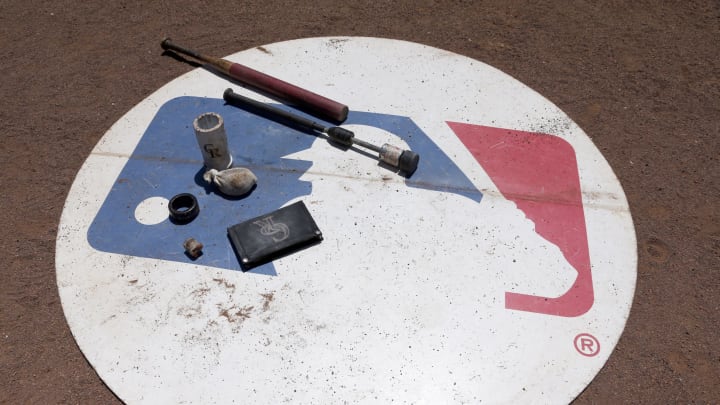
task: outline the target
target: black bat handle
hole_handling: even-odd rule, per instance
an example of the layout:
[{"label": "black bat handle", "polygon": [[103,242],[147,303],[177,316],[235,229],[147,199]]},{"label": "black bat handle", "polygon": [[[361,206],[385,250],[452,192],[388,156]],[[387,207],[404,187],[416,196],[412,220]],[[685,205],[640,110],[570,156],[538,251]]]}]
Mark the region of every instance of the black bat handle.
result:
[{"label": "black bat handle", "polygon": [[245,109],[251,112],[264,117],[281,123],[290,125],[308,131],[315,131],[324,132],[327,128],[316,122],[265,103],[260,102],[236,93],[232,89],[228,88],[223,92],[223,98],[228,104]]}]

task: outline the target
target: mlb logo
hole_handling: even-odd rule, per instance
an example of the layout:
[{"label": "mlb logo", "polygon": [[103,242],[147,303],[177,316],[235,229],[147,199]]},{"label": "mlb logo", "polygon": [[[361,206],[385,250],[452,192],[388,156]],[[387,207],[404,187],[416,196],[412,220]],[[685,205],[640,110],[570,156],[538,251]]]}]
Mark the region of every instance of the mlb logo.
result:
[{"label": "mlb logo", "polygon": [[[228,105],[217,99],[182,97],[171,100],[162,106],[143,135],[89,229],[88,240],[95,249],[113,253],[205,265],[233,270],[241,269],[237,259],[226,252],[230,249],[224,229],[231,225],[279,208],[294,199],[312,195],[312,184],[300,178],[312,167],[312,162],[285,157],[311,147],[317,139],[301,132]],[[507,292],[507,308],[563,316],[583,315],[592,305],[593,294],[586,232],[576,160],[572,146],[560,138],[550,135],[450,122],[450,126],[507,199],[515,202],[528,218],[535,222],[538,234],[559,247],[579,274],[572,287],[558,299]],[[480,203],[483,195],[459,168],[410,118],[384,114],[352,112],[345,124],[370,126],[394,133],[423,157],[419,170],[405,182],[407,186],[461,195]],[[235,165],[251,168],[259,176],[259,187],[246,199],[226,198],[201,179],[205,169],[188,123],[206,111],[220,111],[231,135],[229,141]],[[158,223],[146,224],[136,218],[144,202],[157,198],[170,199],[174,194],[190,192],[197,196],[203,215],[191,224],[180,227],[165,219]],[[195,260],[184,255],[178,248],[189,235],[203,241],[206,254]],[[254,271],[260,274],[277,275],[274,265],[270,263]],[[329,149],[326,153],[343,153]]]}]

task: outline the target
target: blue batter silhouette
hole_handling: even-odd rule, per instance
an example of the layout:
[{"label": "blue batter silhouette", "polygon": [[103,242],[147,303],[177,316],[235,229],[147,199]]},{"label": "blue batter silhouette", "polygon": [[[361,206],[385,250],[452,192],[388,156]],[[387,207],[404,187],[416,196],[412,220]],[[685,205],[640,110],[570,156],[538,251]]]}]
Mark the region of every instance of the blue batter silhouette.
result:
[{"label": "blue batter silhouette", "polygon": [[[165,103],[153,119],[114,184],[88,231],[88,241],[95,249],[111,253],[202,265],[231,270],[242,270],[226,235],[227,227],[280,208],[289,201],[312,193],[312,183],[299,178],[312,166],[313,162],[283,157],[310,148],[318,138],[226,104],[222,99],[190,97],[179,97]],[[459,194],[479,202],[483,196],[451,159],[408,117],[384,114],[351,111],[345,123],[377,127],[394,134],[405,141],[421,157],[418,168],[411,178],[405,180],[406,186]],[[192,125],[194,119],[204,112],[217,112],[224,118],[229,148],[233,155],[233,166],[249,167],[258,177],[258,186],[249,196],[239,199],[222,196],[202,179],[204,168]],[[168,220],[152,225],[144,225],[135,219],[135,208],[149,197],[163,197],[167,199],[184,192],[195,194],[200,208],[200,215],[188,225],[176,225]],[[194,261],[185,255],[182,247],[183,241],[191,236],[204,244],[203,255]],[[277,275],[272,262],[252,269],[252,273]],[[328,145],[328,153],[356,153],[334,149]],[[378,164],[368,158],[367,165]],[[284,106],[277,107],[292,110]]]}]

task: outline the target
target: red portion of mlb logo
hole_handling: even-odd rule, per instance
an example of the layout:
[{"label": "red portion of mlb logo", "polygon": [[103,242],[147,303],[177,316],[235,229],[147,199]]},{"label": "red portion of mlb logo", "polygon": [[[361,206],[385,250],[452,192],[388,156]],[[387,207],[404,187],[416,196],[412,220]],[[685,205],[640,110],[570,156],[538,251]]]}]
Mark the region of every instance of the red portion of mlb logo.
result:
[{"label": "red portion of mlb logo", "polygon": [[552,135],[452,122],[447,123],[468,149],[495,184],[504,197],[514,202],[535,225],[535,231],[547,240],[559,247],[564,256],[577,272],[577,277],[571,288],[559,297],[546,297],[505,292],[506,309],[518,310],[567,317],[582,316],[592,307],[594,300],[587,234],[577,163],[574,150],[570,144],[562,138]]}]

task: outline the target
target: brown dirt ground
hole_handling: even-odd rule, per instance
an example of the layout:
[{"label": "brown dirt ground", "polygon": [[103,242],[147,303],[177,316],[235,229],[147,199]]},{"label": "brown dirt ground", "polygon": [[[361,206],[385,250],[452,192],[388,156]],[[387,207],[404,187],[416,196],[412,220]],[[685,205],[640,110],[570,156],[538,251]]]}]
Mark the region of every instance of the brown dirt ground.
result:
[{"label": "brown dirt ground", "polygon": [[336,35],[374,36],[410,40],[453,51],[488,63],[516,77],[553,101],[584,129],[610,162],[626,191],[637,230],[639,262],[637,292],[627,328],[606,366],[575,403],[720,403],[720,203],[720,3],[716,1],[470,1],[299,1],[267,2],[193,1],[0,1],[1,95],[0,121],[5,129],[0,146],[0,188],[6,215],[0,218],[0,244],[6,252],[0,287],[0,403],[119,403],[98,377],[75,344],[62,313],[55,280],[54,245],[62,206],[76,173],[97,141],[115,121],[156,89],[193,67],[160,56],[159,40],[167,35],[210,54],[222,55],[273,42],[304,37]]}]

